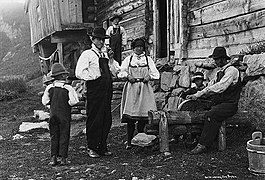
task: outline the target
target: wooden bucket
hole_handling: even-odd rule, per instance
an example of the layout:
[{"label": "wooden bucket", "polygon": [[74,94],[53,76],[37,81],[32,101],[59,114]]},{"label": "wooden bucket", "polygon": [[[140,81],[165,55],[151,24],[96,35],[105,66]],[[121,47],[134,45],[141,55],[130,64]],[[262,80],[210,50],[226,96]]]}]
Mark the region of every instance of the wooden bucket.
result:
[{"label": "wooden bucket", "polygon": [[246,148],[248,152],[249,168],[248,168],[251,172],[258,173],[265,173],[265,138],[262,138],[262,133],[260,132],[254,132],[252,135],[252,140],[249,140],[247,143],[247,148]]}]

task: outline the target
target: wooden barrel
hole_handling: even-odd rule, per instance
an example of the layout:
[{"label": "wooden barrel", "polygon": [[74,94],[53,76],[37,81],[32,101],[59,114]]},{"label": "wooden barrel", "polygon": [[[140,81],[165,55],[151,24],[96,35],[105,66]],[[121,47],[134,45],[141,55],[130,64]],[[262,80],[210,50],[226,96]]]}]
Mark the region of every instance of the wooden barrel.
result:
[{"label": "wooden barrel", "polygon": [[249,140],[247,143],[247,148],[246,148],[248,152],[249,168],[248,168],[251,172],[258,173],[265,173],[265,138],[262,138],[262,136],[261,132],[254,132],[252,135],[252,140]]}]

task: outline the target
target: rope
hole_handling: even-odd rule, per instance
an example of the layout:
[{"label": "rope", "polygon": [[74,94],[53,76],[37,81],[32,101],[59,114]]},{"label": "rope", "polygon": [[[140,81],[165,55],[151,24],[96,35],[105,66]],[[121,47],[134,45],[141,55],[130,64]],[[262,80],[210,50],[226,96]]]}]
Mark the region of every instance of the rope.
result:
[{"label": "rope", "polygon": [[55,54],[58,50],[57,48],[48,58],[43,57],[39,56],[40,59],[46,61],[51,59]]}]

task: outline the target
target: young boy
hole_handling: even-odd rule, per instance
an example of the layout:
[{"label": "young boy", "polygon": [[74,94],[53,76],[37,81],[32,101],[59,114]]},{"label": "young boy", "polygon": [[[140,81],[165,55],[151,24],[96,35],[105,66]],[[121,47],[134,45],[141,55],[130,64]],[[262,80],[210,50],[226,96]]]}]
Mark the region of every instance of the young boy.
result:
[{"label": "young boy", "polygon": [[195,83],[196,86],[193,87],[184,91],[181,97],[185,99],[186,99],[186,96],[189,95],[197,93],[199,91],[200,91],[206,87],[203,83],[204,83],[205,79],[204,78],[204,74],[201,72],[196,72],[192,78],[191,79],[192,82]]},{"label": "young boy", "polygon": [[51,70],[51,76],[54,80],[53,83],[49,84],[46,88],[43,95],[42,100],[43,105],[50,105],[50,114],[49,125],[51,140],[51,160],[50,165],[54,166],[59,164],[56,157],[61,156],[61,165],[66,165],[67,163],[68,150],[70,135],[71,108],[71,107],[79,102],[77,94],[75,90],[70,85],[66,84],[66,78],[68,73],[62,64],[58,63],[53,63]]}]

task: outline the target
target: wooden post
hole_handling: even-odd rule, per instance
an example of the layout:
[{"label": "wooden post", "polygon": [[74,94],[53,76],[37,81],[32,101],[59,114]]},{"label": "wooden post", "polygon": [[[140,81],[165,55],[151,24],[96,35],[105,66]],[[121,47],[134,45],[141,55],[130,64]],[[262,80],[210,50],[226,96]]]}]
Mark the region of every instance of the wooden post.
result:
[{"label": "wooden post", "polygon": [[175,61],[179,64],[181,64],[183,60],[183,59],[187,58],[188,52],[187,54],[188,37],[188,27],[187,6],[187,2],[184,0],[179,0],[179,6],[180,26],[180,38],[179,40],[181,45],[180,50],[179,57],[179,61]]},{"label": "wooden post", "polygon": [[63,64],[63,44],[61,43],[57,43],[57,46],[59,58],[59,63]]},{"label": "wooden post", "polygon": [[170,15],[171,11],[170,13],[170,1],[172,0],[168,0],[166,1],[167,3],[166,2],[167,8],[167,53],[168,63],[170,59],[169,50],[170,52],[170,17],[171,19]]},{"label": "wooden post", "polygon": [[223,121],[220,128],[219,129],[218,145],[218,150],[221,151],[225,150],[226,148],[226,123],[227,122]]},{"label": "wooden post", "polygon": [[178,53],[177,50],[177,46],[179,43],[179,3],[178,1],[174,1],[174,13],[175,11],[174,20],[174,26],[175,34],[174,32],[175,36],[174,42],[175,44],[175,58]]},{"label": "wooden post", "polygon": [[164,155],[170,155],[169,151],[169,147],[168,130],[168,121],[166,115],[164,111],[161,111],[160,116],[161,114],[159,125],[159,136],[160,148],[160,152],[164,153]]},{"label": "wooden post", "polygon": [[153,16],[153,58],[155,62],[160,49],[159,32],[159,11],[158,7],[157,0],[154,0],[153,3],[153,13],[154,11]]}]

